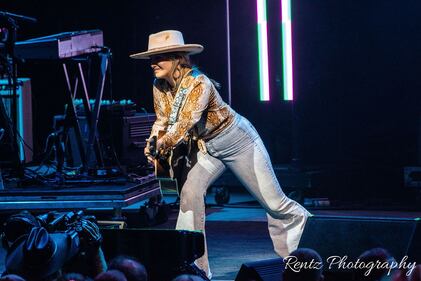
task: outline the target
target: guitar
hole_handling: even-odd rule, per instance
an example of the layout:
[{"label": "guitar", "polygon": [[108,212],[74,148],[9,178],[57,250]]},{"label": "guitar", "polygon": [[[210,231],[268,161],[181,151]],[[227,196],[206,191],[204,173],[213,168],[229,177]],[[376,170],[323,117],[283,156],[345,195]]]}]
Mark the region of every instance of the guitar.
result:
[{"label": "guitar", "polygon": [[149,146],[150,154],[154,159],[155,176],[156,176],[160,183],[162,193],[172,194],[175,193],[179,196],[183,185],[187,178],[187,174],[197,159],[196,158],[196,151],[197,153],[195,142],[191,141],[182,141],[172,148],[167,150],[162,150],[158,151],[156,147],[157,141],[165,132],[159,132],[158,136],[153,136],[149,141]]}]

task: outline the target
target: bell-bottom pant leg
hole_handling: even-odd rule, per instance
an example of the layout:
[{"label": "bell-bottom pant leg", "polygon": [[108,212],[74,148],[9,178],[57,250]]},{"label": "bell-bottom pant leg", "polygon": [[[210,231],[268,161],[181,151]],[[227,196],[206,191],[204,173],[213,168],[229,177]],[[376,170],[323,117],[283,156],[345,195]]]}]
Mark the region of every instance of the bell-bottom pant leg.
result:
[{"label": "bell-bottom pant leg", "polygon": [[267,212],[268,224],[269,232],[274,245],[275,252],[282,257],[286,256],[298,247],[298,244],[307,219],[310,214],[305,208],[295,201],[287,197],[282,190],[274,172],[269,156],[259,136],[247,149],[244,149],[229,161],[224,162],[240,180],[247,189],[256,199]]},{"label": "bell-bottom pant leg", "polygon": [[307,210],[298,203],[286,196],[282,190],[274,172],[269,155],[259,135],[251,123],[246,119],[240,116],[233,127],[224,134],[219,136],[207,143],[208,150],[210,154],[219,159],[232,171],[247,189],[251,193],[267,212],[269,232],[274,245],[275,252],[279,255],[284,257],[297,248],[307,217],[311,215]]},{"label": "bell-bottom pant leg", "polygon": [[183,186],[180,195],[180,208],[176,226],[176,229],[202,231],[205,237],[205,251],[204,255],[195,261],[196,265],[206,272],[209,278],[211,277],[207,252],[205,229],[205,197],[208,187],[222,174],[225,169],[224,164],[218,159],[213,157],[208,154],[204,154],[199,151],[198,154],[198,159],[196,163],[189,172],[186,181]]}]

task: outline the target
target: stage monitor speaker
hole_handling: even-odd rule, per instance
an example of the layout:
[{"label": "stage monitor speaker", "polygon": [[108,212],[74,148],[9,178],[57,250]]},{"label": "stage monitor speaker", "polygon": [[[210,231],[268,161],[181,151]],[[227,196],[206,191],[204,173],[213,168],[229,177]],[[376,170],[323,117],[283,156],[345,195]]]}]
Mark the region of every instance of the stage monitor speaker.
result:
[{"label": "stage monitor speaker", "polygon": [[278,281],[282,280],[282,275],[284,268],[284,263],[282,258],[276,258],[264,260],[245,263],[243,263],[234,281],[248,281],[252,280],[257,281]]},{"label": "stage monitor speaker", "polygon": [[[385,248],[393,255],[397,262],[404,261],[408,263],[412,261],[421,262],[421,232],[419,224],[419,218],[412,219],[398,218],[370,217],[355,217],[315,216],[308,219],[301,239],[299,245],[302,248],[311,248],[317,251],[321,256],[325,264],[332,264],[330,271],[336,271],[341,270],[333,260],[344,259],[342,265],[356,260],[360,254],[369,249],[377,247]],[[325,271],[329,271],[329,267],[325,266]]]},{"label": "stage monitor speaker", "polygon": [[171,280],[178,275],[184,273],[192,273],[189,266],[192,262],[204,254],[204,238],[203,233],[196,231],[166,230],[152,229],[101,229],[103,240],[102,248],[106,257],[109,260],[119,255],[131,256],[136,258],[148,269],[149,280]]}]

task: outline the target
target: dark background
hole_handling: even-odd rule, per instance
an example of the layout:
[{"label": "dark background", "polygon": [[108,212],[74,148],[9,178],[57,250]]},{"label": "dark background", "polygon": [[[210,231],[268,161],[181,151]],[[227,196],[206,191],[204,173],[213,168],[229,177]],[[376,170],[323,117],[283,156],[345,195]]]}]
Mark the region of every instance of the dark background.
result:
[{"label": "dark background", "polygon": [[[421,2],[414,0],[403,1],[381,0],[354,0],[292,1],[294,72],[294,102],[282,101],[281,32],[279,1],[268,0],[268,11],[271,76],[271,102],[260,102],[258,88],[256,0],[230,0],[230,30],[232,93],[232,105],[235,110],[251,120],[260,133],[275,164],[290,164],[299,169],[317,168],[321,172],[316,180],[326,189],[346,197],[359,192],[371,192],[372,197],[388,194],[393,197],[404,193],[402,167],[420,165],[419,137],[421,102],[421,22],[419,18]],[[34,17],[40,22],[32,25],[22,23],[18,34],[20,40],[67,31],[94,29],[103,29],[106,45],[112,49],[112,93],[114,99],[131,99],[148,111],[152,111],[151,83],[153,78],[147,61],[136,61],[129,59],[128,54],[147,49],[148,34],[166,29],[177,29],[183,32],[186,43],[200,43],[206,47],[203,53],[193,57],[194,62],[211,77],[222,83],[221,95],[227,101],[227,59],[226,6],[225,0],[205,1],[184,0],[176,1],[88,1],[76,0],[66,4],[58,1],[18,1],[1,2],[1,10]],[[53,116],[63,113],[65,100],[64,79],[61,67],[57,62],[27,62],[19,65],[20,76],[32,77],[34,113],[35,153],[40,152],[51,129]]]}]

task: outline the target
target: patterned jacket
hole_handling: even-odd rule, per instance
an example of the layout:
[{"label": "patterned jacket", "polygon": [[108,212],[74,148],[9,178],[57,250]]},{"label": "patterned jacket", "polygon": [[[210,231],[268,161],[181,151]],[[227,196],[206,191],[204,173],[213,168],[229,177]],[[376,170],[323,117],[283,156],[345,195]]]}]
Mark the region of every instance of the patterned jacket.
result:
[{"label": "patterned jacket", "polygon": [[[176,93],[172,94],[168,87],[167,83],[163,80],[155,79],[153,89],[154,107],[157,118],[152,128],[151,136],[158,136],[160,131],[166,132],[162,137],[164,148],[168,148],[173,147],[190,134],[206,141],[217,135],[233,122],[236,112],[227,104],[222,99],[211,80],[205,75],[196,69],[193,69],[185,74],[181,81]],[[176,114],[171,117],[172,107],[178,97],[181,101],[180,97],[185,95],[180,104],[178,118],[174,118]]]}]

